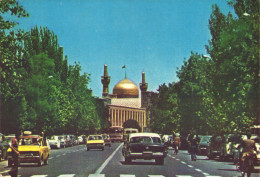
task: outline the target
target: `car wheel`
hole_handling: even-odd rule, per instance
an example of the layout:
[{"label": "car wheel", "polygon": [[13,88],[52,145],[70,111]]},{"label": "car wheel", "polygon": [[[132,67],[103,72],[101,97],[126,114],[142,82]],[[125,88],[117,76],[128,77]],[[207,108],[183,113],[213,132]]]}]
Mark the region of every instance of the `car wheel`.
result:
[{"label": "car wheel", "polygon": [[8,160],[8,167],[11,167],[12,165],[12,161],[10,160]]},{"label": "car wheel", "polygon": [[132,159],[128,157],[125,157],[125,163],[131,163]]},{"label": "car wheel", "polygon": [[155,159],[156,164],[163,165],[164,163],[164,158],[157,158],[159,159]]},{"label": "car wheel", "polygon": [[44,165],[48,165],[48,158],[44,161]]}]

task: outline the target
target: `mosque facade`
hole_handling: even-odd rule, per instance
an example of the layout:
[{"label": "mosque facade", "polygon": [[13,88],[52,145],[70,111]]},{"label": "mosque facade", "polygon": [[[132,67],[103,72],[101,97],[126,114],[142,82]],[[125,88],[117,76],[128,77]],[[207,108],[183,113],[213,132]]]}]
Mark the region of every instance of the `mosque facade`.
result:
[{"label": "mosque facade", "polygon": [[[104,65],[104,73],[101,77],[101,81],[103,85],[102,99],[106,102],[107,119],[110,123],[111,126],[119,126],[124,127],[130,121],[135,121],[139,127],[142,132],[149,131],[149,109],[151,102],[151,97],[157,93],[147,91],[148,85],[145,80],[145,72],[142,73],[142,80],[138,87],[135,83],[126,77],[122,80],[117,83],[113,88],[112,94],[109,93],[109,86],[111,77],[108,74],[108,70],[107,65]],[[140,87],[140,92],[139,90]]]}]

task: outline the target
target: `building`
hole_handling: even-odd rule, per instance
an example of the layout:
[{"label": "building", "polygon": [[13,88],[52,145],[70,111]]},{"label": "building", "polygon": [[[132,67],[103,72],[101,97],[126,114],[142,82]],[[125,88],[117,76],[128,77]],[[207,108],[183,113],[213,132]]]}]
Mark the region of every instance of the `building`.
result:
[{"label": "building", "polygon": [[128,123],[133,122],[137,123],[141,131],[145,131],[149,130],[149,119],[148,108],[151,101],[151,96],[155,93],[147,91],[148,85],[145,81],[145,72],[142,73],[142,81],[139,86],[140,88],[140,92],[137,85],[132,81],[126,77],[122,80],[117,83],[113,88],[112,94],[109,93],[110,75],[109,77],[108,73],[107,65],[104,65],[104,75],[100,77],[103,85],[102,99],[106,102],[106,109],[108,113],[107,118],[111,126],[120,126],[125,127]]}]

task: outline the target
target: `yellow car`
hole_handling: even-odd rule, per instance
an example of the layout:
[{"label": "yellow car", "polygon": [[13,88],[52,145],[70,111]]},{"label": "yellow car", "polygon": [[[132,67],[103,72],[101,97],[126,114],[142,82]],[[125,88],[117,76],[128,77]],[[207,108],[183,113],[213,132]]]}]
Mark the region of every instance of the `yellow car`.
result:
[{"label": "yellow car", "polygon": [[[47,138],[42,138],[41,136],[37,135],[22,135],[24,136],[20,136],[18,150],[20,154],[19,155],[19,161],[18,159],[19,164],[22,163],[36,163],[39,165],[37,166],[47,165],[48,163],[48,158],[50,154],[50,148],[46,139]],[[11,153],[11,148],[9,148],[7,152],[8,152],[8,164],[9,168],[13,163],[13,159]]]},{"label": "yellow car", "polygon": [[87,152],[88,151],[91,149],[101,149],[103,152],[105,145],[105,143],[103,138],[102,135],[89,135],[86,141]]}]

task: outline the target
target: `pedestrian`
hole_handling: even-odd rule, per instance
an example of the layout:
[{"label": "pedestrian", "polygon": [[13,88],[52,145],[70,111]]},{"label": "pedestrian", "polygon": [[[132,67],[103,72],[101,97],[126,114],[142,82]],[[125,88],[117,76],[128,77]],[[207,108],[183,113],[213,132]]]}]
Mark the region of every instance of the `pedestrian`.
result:
[{"label": "pedestrian", "polygon": [[191,140],[191,153],[190,151],[191,155],[191,159],[192,161],[196,161],[197,158],[196,155],[198,147],[198,142],[199,144],[197,136]]},{"label": "pedestrian", "polygon": [[17,132],[16,131],[15,136],[12,141],[11,144],[11,146],[10,147],[12,151],[11,152],[12,157],[13,161],[13,165],[10,171],[9,170],[9,175],[10,173],[11,177],[17,177],[18,173],[19,160],[18,158],[20,153],[19,153],[18,149],[20,132]]}]

